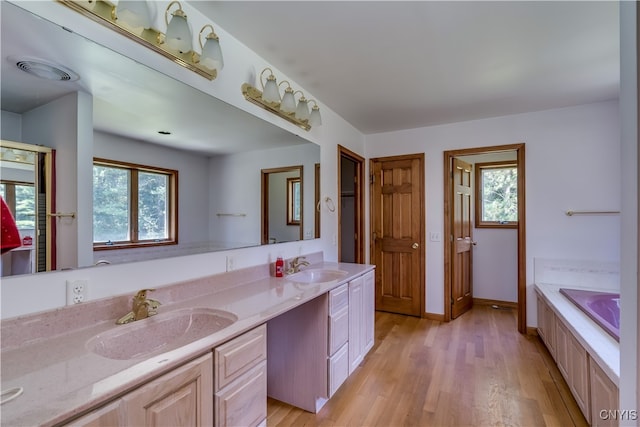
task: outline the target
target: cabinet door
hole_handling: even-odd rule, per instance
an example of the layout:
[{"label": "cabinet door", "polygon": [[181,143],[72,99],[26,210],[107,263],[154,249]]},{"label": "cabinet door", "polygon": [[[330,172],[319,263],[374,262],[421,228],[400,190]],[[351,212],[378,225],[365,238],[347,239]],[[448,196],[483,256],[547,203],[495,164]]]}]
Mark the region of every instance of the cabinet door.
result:
[{"label": "cabinet door", "polygon": [[335,354],[328,359],[329,381],[329,397],[331,397],[345,381],[349,374],[348,344],[344,344],[340,349],[335,352]]},{"label": "cabinet door", "polygon": [[618,388],[607,376],[593,359],[589,359],[590,371],[591,422],[593,426],[617,426],[619,423],[615,416],[611,413],[619,408],[619,395]]},{"label": "cabinet door", "polygon": [[127,425],[124,418],[124,410],[122,407],[122,402],[119,400],[113,402],[91,412],[65,425],[65,426],[80,427],[110,427]]},{"label": "cabinet door", "polygon": [[362,360],[363,356],[362,352],[363,350],[363,321],[362,323],[363,315],[362,311],[363,303],[363,278],[359,277],[349,282],[349,374],[351,374]]},{"label": "cabinet door", "polygon": [[267,357],[267,340],[266,336],[267,330],[265,323],[214,349],[215,359],[215,390],[218,391],[237,378],[259,362]]},{"label": "cabinet door", "polygon": [[558,320],[556,323],[555,333],[556,343],[555,349],[556,351],[556,355],[555,359],[558,367],[561,373],[567,382],[571,381],[570,380],[568,366],[569,368],[568,349],[568,345],[569,333],[566,328],[562,321]]},{"label": "cabinet door", "polygon": [[215,393],[215,410],[216,426],[220,427],[225,426],[258,426],[267,416],[267,386],[266,361],[262,361],[257,366],[250,370],[223,389]]},{"label": "cabinet door", "polygon": [[329,317],[329,356],[333,355],[337,350],[347,343],[349,336],[349,307],[345,305],[342,310],[334,314]]},{"label": "cabinet door", "polygon": [[170,372],[126,395],[122,398],[127,416],[125,425],[134,426],[172,426],[211,426],[213,422],[213,365],[211,352]]},{"label": "cabinet door", "polygon": [[539,334],[549,351],[552,357],[556,360],[556,318],[555,314],[549,305],[538,294],[537,298],[538,328]]},{"label": "cabinet door", "polygon": [[374,345],[375,306],[375,277],[374,270],[364,275],[363,292],[363,319],[364,331],[363,354],[363,358]]},{"label": "cabinet door", "polygon": [[590,422],[591,415],[589,401],[589,370],[587,352],[578,341],[574,338],[572,334],[568,334],[567,346],[568,358],[568,367],[570,379],[569,384],[578,405],[583,413],[587,422]]}]

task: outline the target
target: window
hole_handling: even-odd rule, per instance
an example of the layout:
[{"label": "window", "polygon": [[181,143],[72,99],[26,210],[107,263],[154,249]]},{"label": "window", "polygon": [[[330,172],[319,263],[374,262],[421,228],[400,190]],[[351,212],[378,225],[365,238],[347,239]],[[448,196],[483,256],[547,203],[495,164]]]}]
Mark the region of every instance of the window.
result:
[{"label": "window", "polygon": [[301,213],[301,202],[300,187],[301,181],[299,177],[297,178],[287,178],[287,225],[300,225]]},{"label": "window", "polygon": [[177,187],[178,171],[101,159],[94,159],[93,172],[93,241],[95,250],[118,248],[173,244],[177,244]]},{"label": "window", "polygon": [[19,230],[28,229],[35,229],[35,209],[36,201],[35,188],[32,183],[24,183],[9,181],[2,181],[0,184],[0,193],[13,215]]},{"label": "window", "polygon": [[476,163],[476,204],[475,211],[477,228],[516,228],[518,223],[517,178],[517,163],[513,161],[502,162]]}]

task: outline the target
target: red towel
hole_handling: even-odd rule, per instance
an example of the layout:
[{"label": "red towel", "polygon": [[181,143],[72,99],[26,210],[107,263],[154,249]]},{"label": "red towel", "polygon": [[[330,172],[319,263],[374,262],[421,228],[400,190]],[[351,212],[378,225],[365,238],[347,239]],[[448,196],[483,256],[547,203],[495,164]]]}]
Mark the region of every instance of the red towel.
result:
[{"label": "red towel", "polygon": [[19,232],[12,214],[5,202],[3,198],[0,197],[1,204],[0,227],[0,250],[2,254],[10,250],[21,246],[21,241]]}]

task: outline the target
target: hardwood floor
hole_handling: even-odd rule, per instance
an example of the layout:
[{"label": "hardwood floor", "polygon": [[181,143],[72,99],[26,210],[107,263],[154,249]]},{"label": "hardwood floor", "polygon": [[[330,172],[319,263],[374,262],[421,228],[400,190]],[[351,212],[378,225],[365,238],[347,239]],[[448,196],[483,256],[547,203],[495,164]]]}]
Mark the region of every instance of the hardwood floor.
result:
[{"label": "hardwood floor", "polygon": [[312,414],[271,399],[268,403],[267,426],[571,426],[587,426],[586,422],[549,354],[538,338],[518,334],[515,310],[493,309],[488,306],[475,306],[471,311],[449,323],[380,312],[376,313],[376,341],[374,347],[359,367],[318,414]]}]

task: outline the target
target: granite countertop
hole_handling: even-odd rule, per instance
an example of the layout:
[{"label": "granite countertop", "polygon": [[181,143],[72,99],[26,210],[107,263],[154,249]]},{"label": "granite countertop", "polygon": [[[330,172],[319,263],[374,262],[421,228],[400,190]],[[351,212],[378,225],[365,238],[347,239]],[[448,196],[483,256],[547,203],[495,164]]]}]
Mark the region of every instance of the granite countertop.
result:
[{"label": "granite countertop", "polygon": [[[189,286],[169,285],[163,294],[161,288],[149,297],[163,301],[158,295],[175,296],[170,304],[162,305],[156,318],[167,312],[184,308],[208,308],[228,311],[237,316],[237,321],[228,327],[205,337],[171,350],[161,348],[144,356],[128,360],[114,360],[92,353],[85,343],[96,335],[112,329],[126,327],[113,324],[117,317],[94,319],[87,326],[74,328],[64,333],[24,341],[18,345],[10,346],[21,327],[28,336],[29,322],[41,324],[62,319],[73,324],[73,310],[55,310],[21,318],[7,329],[7,346],[4,339],[5,327],[3,322],[2,365],[2,392],[21,386],[24,390],[22,395],[2,405],[0,424],[16,426],[54,425],[117,397],[156,377],[208,352],[218,345],[327,292],[343,283],[372,270],[373,265],[319,262],[306,268],[340,269],[347,272],[344,278],[325,283],[305,284],[295,283],[287,277],[279,278],[264,276],[258,278],[244,277],[246,281],[232,286],[226,284],[216,285],[215,276],[199,280],[207,285],[207,292],[191,294],[184,291]],[[114,297],[120,307],[130,298]],[[199,283],[191,283],[191,289]]]},{"label": "granite countertop", "polygon": [[[620,350],[619,343],[577,307],[567,298],[560,293],[560,288],[568,288],[598,291],[600,289],[588,288],[582,288],[574,286],[563,286],[551,284],[536,284],[535,289],[554,309],[556,315],[561,317],[576,338],[610,379],[618,386],[620,377]],[[612,292],[609,288],[602,292]]]}]

